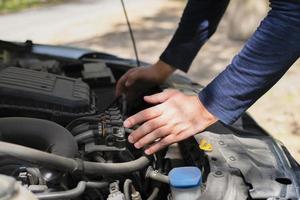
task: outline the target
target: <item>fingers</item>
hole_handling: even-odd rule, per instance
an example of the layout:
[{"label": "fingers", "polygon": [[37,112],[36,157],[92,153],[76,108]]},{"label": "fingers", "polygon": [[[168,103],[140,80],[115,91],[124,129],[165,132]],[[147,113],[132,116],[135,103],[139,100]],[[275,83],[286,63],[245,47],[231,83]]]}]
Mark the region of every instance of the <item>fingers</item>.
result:
[{"label": "fingers", "polygon": [[[146,122],[136,130],[133,132],[131,134],[128,139],[129,139],[129,142],[134,143],[140,140],[141,138],[146,137],[146,135],[150,133],[156,129],[157,129],[165,125],[166,123],[166,119],[165,121],[162,117],[158,117]],[[137,143],[135,144],[136,148],[140,148],[141,147],[145,145],[139,146],[139,143]]]},{"label": "fingers", "polygon": [[177,90],[167,89],[160,93],[155,94],[150,96],[145,96],[144,99],[146,102],[153,104],[163,103],[164,102],[175,94],[179,92]]},{"label": "fingers", "polygon": [[125,83],[125,86],[128,87],[129,87],[135,83],[139,77],[139,73],[140,73],[142,72],[138,72],[135,68],[135,70],[132,70],[131,74],[130,72]]},{"label": "fingers", "polygon": [[147,145],[152,143],[157,140],[166,136],[169,132],[168,133],[169,127],[167,126],[163,126],[151,132],[143,137],[137,142],[133,145],[137,148],[141,148]]},{"label": "fingers", "polygon": [[168,135],[168,136],[162,139],[145,150],[145,153],[148,155],[150,155],[162,149],[171,144],[175,143],[176,140],[175,135]]},{"label": "fingers", "polygon": [[185,139],[189,137],[191,135],[190,131],[185,131],[178,134],[171,134],[165,137],[151,146],[145,150],[145,153],[148,155],[150,155],[157,152],[162,149],[172,144]]},{"label": "fingers", "polygon": [[183,132],[189,128],[184,124],[173,124],[175,125],[170,124],[166,125],[168,120],[164,121],[161,116],[150,121],[152,121],[156,120],[156,121],[154,125],[151,125],[153,129],[151,131],[147,130],[145,132],[139,131],[138,135],[133,136],[135,137],[133,142],[135,142],[134,146],[137,148],[141,148],[156,141],[156,140],[166,136],[170,134],[177,135],[182,132]]},{"label": "fingers", "polygon": [[118,81],[116,85],[116,89],[115,94],[117,97],[121,95],[123,93],[125,85],[125,83],[127,79],[127,75],[126,74],[122,76]]},{"label": "fingers", "polygon": [[126,87],[128,87],[134,83],[136,81],[137,77],[137,73],[136,70],[138,69],[132,69],[130,70],[121,77],[118,81],[116,85],[116,90],[115,94],[116,96],[120,96],[124,91]]},{"label": "fingers", "polygon": [[129,128],[130,128],[138,124],[140,124],[144,122],[157,117],[161,115],[162,113],[162,111],[161,106],[158,105],[144,110],[128,118],[124,121],[124,127]]},{"label": "fingers", "polygon": [[168,90],[161,93],[146,97],[145,100],[152,103],[159,103],[159,104],[140,112],[129,118],[123,123],[126,128],[130,128],[135,125],[144,123],[140,128],[131,134],[131,142],[135,143],[136,148],[146,147],[145,154],[152,154],[171,144],[185,139],[193,135],[202,131],[208,126],[216,121],[216,118],[206,110],[199,100],[197,96],[192,96],[186,95],[178,91]]},{"label": "fingers", "polygon": [[[162,107],[164,106],[161,106],[157,105],[159,106],[155,106],[142,111],[132,116],[125,120],[124,125],[127,128],[129,128],[137,124],[139,124],[154,118],[157,117],[162,114]],[[145,97],[147,99],[152,102],[162,102],[169,98],[177,92],[176,90],[165,90],[164,92],[156,94],[151,96]]]}]

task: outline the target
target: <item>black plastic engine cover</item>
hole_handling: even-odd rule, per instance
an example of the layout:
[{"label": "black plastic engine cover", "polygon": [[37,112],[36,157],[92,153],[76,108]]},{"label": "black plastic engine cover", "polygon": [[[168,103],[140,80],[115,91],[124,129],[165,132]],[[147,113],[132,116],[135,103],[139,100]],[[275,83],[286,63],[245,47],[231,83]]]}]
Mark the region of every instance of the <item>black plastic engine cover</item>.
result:
[{"label": "black plastic engine cover", "polygon": [[49,119],[61,123],[66,123],[74,118],[89,114],[92,114],[96,112],[95,103],[95,99],[91,93],[88,85],[79,79],[75,79],[43,72],[13,67],[9,67],[0,71],[0,116],[20,116],[44,118]]}]

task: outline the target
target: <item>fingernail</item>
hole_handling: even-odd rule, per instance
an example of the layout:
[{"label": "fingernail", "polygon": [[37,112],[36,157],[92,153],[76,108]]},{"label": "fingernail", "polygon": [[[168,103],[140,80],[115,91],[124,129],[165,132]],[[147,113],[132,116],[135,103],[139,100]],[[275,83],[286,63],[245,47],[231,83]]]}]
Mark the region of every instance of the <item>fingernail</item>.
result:
[{"label": "fingernail", "polygon": [[140,143],[136,143],[134,144],[135,148],[140,149],[141,147]]},{"label": "fingernail", "polygon": [[128,121],[124,121],[123,126],[127,128],[129,127],[130,123]]},{"label": "fingernail", "polygon": [[131,143],[133,143],[133,137],[132,136],[128,136],[128,141]]},{"label": "fingernail", "polygon": [[148,150],[145,150],[145,154],[150,155],[151,154],[150,150],[146,149]]}]

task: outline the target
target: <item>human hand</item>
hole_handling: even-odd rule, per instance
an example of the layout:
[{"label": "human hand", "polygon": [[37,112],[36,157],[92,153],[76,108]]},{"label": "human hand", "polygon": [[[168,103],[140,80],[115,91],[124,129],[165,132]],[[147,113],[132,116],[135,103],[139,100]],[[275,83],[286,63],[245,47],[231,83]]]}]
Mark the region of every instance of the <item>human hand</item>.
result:
[{"label": "human hand", "polygon": [[130,70],[121,77],[118,81],[116,87],[116,96],[120,96],[122,93],[126,93],[128,95],[132,94],[139,93],[139,91],[144,91],[158,84],[162,84],[175,70],[174,68],[167,64],[162,61],[159,61],[153,65],[149,67],[143,67],[135,68]]},{"label": "human hand", "polygon": [[147,155],[152,154],[169,145],[178,142],[196,134],[202,131],[209,126],[217,121],[217,118],[208,112],[196,95],[190,96],[176,90],[165,90],[163,92],[149,96],[145,96],[144,100],[149,103],[157,105],[142,111],[126,119],[123,127],[130,128],[138,124],[143,124],[131,133],[128,138],[129,142],[134,144],[136,148],[146,147],[145,152]]}]

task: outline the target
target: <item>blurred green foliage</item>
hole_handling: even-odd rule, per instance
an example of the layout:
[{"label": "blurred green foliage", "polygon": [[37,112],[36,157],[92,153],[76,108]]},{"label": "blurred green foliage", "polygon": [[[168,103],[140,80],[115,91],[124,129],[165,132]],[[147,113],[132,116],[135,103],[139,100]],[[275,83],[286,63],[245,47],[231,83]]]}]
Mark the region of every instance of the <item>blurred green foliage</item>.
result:
[{"label": "blurred green foliage", "polygon": [[37,6],[43,4],[55,3],[63,1],[64,0],[0,0],[0,13],[4,13],[18,11],[23,9]]},{"label": "blurred green foliage", "polygon": [[0,12],[5,12],[16,11],[24,8],[31,7],[40,3],[42,3],[45,1],[37,0],[0,0]]}]

